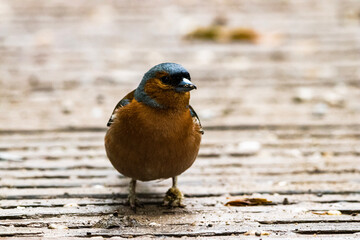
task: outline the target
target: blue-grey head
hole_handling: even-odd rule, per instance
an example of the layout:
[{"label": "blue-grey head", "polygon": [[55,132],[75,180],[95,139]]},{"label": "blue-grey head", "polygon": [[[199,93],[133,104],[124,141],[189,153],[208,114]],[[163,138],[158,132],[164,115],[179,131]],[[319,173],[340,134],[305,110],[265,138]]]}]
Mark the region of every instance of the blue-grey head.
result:
[{"label": "blue-grey head", "polygon": [[138,102],[142,102],[152,107],[163,108],[169,105],[174,105],[177,103],[172,103],[170,102],[179,101],[184,97],[189,99],[189,91],[197,88],[191,81],[190,75],[186,69],[182,66],[178,64],[174,63],[162,63],[153,67],[144,75],[142,80],[137,88],[135,92],[135,98]]}]

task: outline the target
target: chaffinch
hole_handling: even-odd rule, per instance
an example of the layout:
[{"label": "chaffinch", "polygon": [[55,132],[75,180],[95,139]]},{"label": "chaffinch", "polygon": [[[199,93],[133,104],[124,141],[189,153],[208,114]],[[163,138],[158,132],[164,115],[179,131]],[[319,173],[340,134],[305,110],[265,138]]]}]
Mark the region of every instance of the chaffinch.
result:
[{"label": "chaffinch", "polygon": [[164,204],[173,207],[182,206],[183,195],[177,187],[177,177],[191,166],[197,157],[203,130],[199,119],[193,108],[189,105],[190,91],[197,88],[192,82],[188,71],[180,65],[175,63],[162,63],[155,66],[145,73],[138,87],[123,98],[116,106],[107,124],[108,128],[105,138],[105,145],[107,156],[116,170],[130,179],[128,202],[133,210],[139,204],[136,199],[135,189],[137,180],[144,181],[172,178],[172,186],[167,192],[164,199]]}]

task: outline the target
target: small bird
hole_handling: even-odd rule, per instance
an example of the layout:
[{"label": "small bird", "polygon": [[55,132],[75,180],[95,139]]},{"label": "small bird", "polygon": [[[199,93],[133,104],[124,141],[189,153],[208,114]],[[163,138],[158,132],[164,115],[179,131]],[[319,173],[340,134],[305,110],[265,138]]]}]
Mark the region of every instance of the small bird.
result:
[{"label": "small bird", "polygon": [[129,189],[128,202],[131,208],[135,210],[137,205],[140,205],[136,198],[136,180],[147,181],[159,179],[172,178],[172,186],[167,192],[164,199],[164,205],[171,207],[182,207],[183,196],[177,187],[177,177],[191,166],[197,157],[203,132],[199,118],[194,110],[189,104],[191,90],[197,88],[191,81],[190,75],[186,69],[177,63],[162,63],[151,68],[143,77],[138,87],[123,98],[116,106],[107,124],[108,128],[105,138],[105,147],[108,158],[117,171],[127,177],[131,178]]}]

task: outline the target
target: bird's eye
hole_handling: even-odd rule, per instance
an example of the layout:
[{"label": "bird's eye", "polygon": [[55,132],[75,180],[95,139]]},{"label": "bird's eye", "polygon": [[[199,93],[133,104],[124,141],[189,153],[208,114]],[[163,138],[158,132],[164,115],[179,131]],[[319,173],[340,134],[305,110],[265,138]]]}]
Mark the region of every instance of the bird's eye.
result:
[{"label": "bird's eye", "polygon": [[170,76],[164,76],[160,78],[162,82],[167,83],[169,83],[170,78],[168,77]]}]

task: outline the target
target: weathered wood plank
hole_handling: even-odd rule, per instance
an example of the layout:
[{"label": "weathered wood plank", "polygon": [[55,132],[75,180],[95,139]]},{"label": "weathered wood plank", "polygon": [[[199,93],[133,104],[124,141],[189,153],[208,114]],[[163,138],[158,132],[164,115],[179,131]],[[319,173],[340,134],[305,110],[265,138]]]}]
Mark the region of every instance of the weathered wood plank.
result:
[{"label": "weathered wood plank", "polygon": [[[45,225],[38,225],[41,220],[43,224],[58,223],[74,229],[79,228],[92,231],[89,227],[94,224],[102,217],[106,219],[116,211],[119,217],[126,215],[131,219],[135,220],[139,232],[146,232],[149,225],[156,232],[166,233],[175,226],[193,229],[199,227],[204,227],[208,230],[220,231],[224,231],[223,227],[227,228],[227,232],[232,231],[240,227],[248,230],[261,230],[269,232],[273,234],[277,232],[287,233],[291,231],[300,231],[304,234],[311,230],[313,225],[308,225],[311,223],[317,223],[318,234],[327,234],[339,232],[359,232],[358,225],[359,217],[346,215],[339,216],[321,215],[316,215],[310,212],[318,206],[325,206],[322,204],[307,203],[301,202],[299,206],[289,205],[277,205],[269,207],[227,207],[215,203],[220,199],[216,199],[210,199],[210,205],[208,199],[189,199],[185,202],[189,205],[186,209],[179,209],[171,210],[154,205],[146,205],[145,209],[139,209],[138,213],[134,215],[128,207],[120,206],[107,206],[103,207],[90,205],[83,207],[59,208],[60,207],[44,208],[40,207],[35,209],[30,208],[18,209],[7,214],[6,209],[3,213],[9,219],[1,225],[9,225],[12,221],[16,225],[21,224],[20,218],[25,216],[36,219],[25,221],[37,228]],[[353,208],[347,203],[335,209],[346,212],[346,208]],[[130,224],[126,221],[122,222],[120,218],[120,229],[125,230],[121,227]],[[334,206],[328,204],[326,210],[332,209]],[[80,214],[80,218],[72,217]],[[59,218],[54,221],[54,217],[58,217],[63,216]],[[274,222],[264,219],[271,219],[276,221]],[[135,229],[126,229],[131,232]],[[68,219],[63,215],[69,215]],[[224,197],[219,200],[226,200]],[[36,220],[39,216],[42,219]],[[159,214],[163,217],[159,219]],[[279,219],[280,223],[275,223]],[[331,226],[327,225],[331,222]]]},{"label": "weathered wood plank", "polygon": [[[202,182],[194,182],[194,185],[180,185],[184,193],[189,196],[214,195],[219,195],[228,194],[235,195],[251,193],[268,193],[291,194],[302,194],[306,193],[321,194],[358,194],[360,191],[360,187],[359,183],[339,182],[341,183],[332,183],[330,188],[328,183],[321,183],[293,184],[268,184],[244,181],[235,185],[222,182],[218,185],[211,184],[207,185],[203,185]],[[83,197],[101,195],[115,196],[119,194],[126,196],[127,190],[127,186],[126,185],[114,187],[97,188],[95,184],[93,187],[83,186],[84,187],[62,188],[52,188],[44,190],[45,189],[29,188],[22,189],[12,188],[0,188],[0,195],[2,199],[39,198],[48,198],[66,195],[75,197],[79,195]],[[166,183],[153,184],[147,183],[139,184],[139,193],[154,194],[165,193],[171,185],[169,181]]]},{"label": "weathered wood plank", "polygon": [[[304,218],[327,219],[335,219],[336,217],[340,220],[344,218],[347,219],[350,215],[352,220],[356,221],[360,217],[356,214],[360,213],[358,201],[354,200],[342,201],[328,201],[326,196],[319,198],[325,200],[312,201],[306,200],[301,197],[295,197],[292,195],[280,195],[258,194],[254,196],[265,198],[274,202],[269,206],[225,207],[225,203],[229,201],[229,198],[224,196],[218,197],[205,197],[201,198],[193,197],[188,197],[185,202],[189,206],[182,211],[189,213],[198,211],[209,212],[217,211],[250,213],[275,212],[280,211],[287,212],[287,214],[279,216],[280,220],[285,220],[291,217],[284,217],[289,214],[292,215],[302,214]],[[86,212],[90,214],[95,215],[102,210],[107,211],[114,210],[126,213],[131,212],[129,208],[125,206],[125,198],[115,198],[109,197],[105,199],[72,199],[59,197],[59,199],[39,200],[27,200],[30,204],[18,205],[20,208],[2,208],[1,215],[2,219],[6,219],[7,217],[23,215],[30,216],[55,214],[74,214],[78,215],[82,212]],[[151,209],[161,204],[163,195],[153,195],[139,194],[141,200]],[[333,216],[325,214],[316,213],[329,210],[338,210],[344,213],[340,216]],[[260,217],[269,221],[269,219],[278,219],[276,216],[265,216]],[[159,207],[165,212],[170,209],[164,207]],[[6,200],[9,201],[20,203],[20,200]],[[243,198],[242,195],[237,197],[232,197],[230,199]],[[288,202],[284,203],[284,198],[289,198]],[[79,201],[78,206],[74,205],[77,200]],[[139,211],[148,211],[145,209],[139,209]],[[93,208],[93,210],[89,211],[89,208]],[[256,218],[260,221],[259,217],[253,217]]]},{"label": "weathered wood plank", "polygon": [[[8,200],[2,199],[0,203],[0,208],[5,209],[20,207],[50,207],[54,206],[59,207],[71,203],[76,203],[79,205],[95,205],[120,204],[124,203],[120,195],[118,200],[110,197],[106,198],[105,193],[103,198],[71,198],[71,196],[64,196],[56,198],[42,199],[28,199]],[[313,202],[331,204],[346,202],[355,203],[359,202],[359,194],[327,194],[323,195],[319,194],[292,194],[290,195],[274,193],[267,194],[261,194],[261,196],[277,203],[283,203],[284,199],[287,198],[289,203],[290,204],[306,202]],[[220,202],[225,203],[229,198],[225,196],[214,197],[208,196],[203,196],[194,200],[202,203],[205,205],[215,205]],[[149,194],[145,195],[140,194],[141,197],[146,196],[147,202],[157,201],[163,197],[161,195],[153,196]],[[230,198],[247,197],[251,197],[251,196],[234,196]],[[258,193],[253,196],[260,197]],[[187,197],[193,199],[194,197],[189,196]]]},{"label": "weathered wood plank", "polygon": [[[327,146],[336,149],[335,145],[345,150],[347,145],[356,149],[360,135],[338,135],[318,134],[315,138],[313,138],[304,134],[299,135],[293,134],[275,134],[271,132],[261,134],[265,137],[259,142],[263,148],[267,149],[286,148],[297,148],[301,149],[311,147],[317,147],[321,149]],[[72,140],[71,141],[53,140],[49,143],[48,140],[35,142],[30,142],[26,140],[22,143],[15,139],[13,144],[8,141],[0,144],[0,150],[15,153],[27,153],[31,154],[34,150],[38,153],[62,151],[65,152],[69,151],[84,152],[91,150],[99,152],[104,149],[104,143],[102,138],[90,142],[85,140],[80,139],[76,141]],[[220,143],[218,140],[221,134],[212,134],[209,132],[202,142],[202,147],[208,151],[208,148],[219,147],[229,147],[239,143],[258,140],[258,136],[232,133],[233,134],[222,134],[223,139]],[[318,135],[321,138],[316,138]]]},{"label": "weathered wood plank", "polygon": [[[307,167],[315,166],[327,169],[335,169],[348,167],[357,162],[357,156],[337,156],[330,152],[302,153],[296,149],[291,149],[279,151],[267,150],[269,149],[260,150],[259,153],[252,153],[240,152],[229,154],[224,153],[221,149],[215,149],[205,154],[201,154],[196,161],[193,168],[198,169],[207,167],[218,168],[224,167],[253,168],[266,167],[270,164],[277,168],[288,168],[290,164],[295,168],[299,166]],[[76,159],[65,156],[57,160],[39,159],[19,161],[6,161],[1,163],[0,170],[5,174],[7,172],[22,170],[29,172],[35,172],[43,170],[50,170],[47,172],[66,170],[86,169],[94,171],[113,169],[109,161],[104,154],[100,157],[96,158],[85,158]],[[355,172],[358,166],[354,166]]]},{"label": "weathered wood plank", "polygon": [[[320,184],[324,183],[331,184],[335,182],[341,183],[348,182],[360,182],[360,178],[358,173],[348,173],[345,175],[339,175],[338,173],[330,174],[322,174],[320,179],[318,175],[312,174],[290,174],[257,176],[245,172],[241,176],[231,175],[225,177],[217,175],[198,175],[200,174],[192,175],[188,174],[180,177],[181,186],[202,184],[204,187],[212,184],[221,183],[228,183],[232,184],[237,182],[246,181],[250,176],[253,181],[263,182],[265,184],[273,184],[284,185],[317,183]],[[7,178],[3,177],[0,181],[0,186],[3,188],[60,188],[69,188],[86,186],[103,187],[127,186],[129,180],[125,178],[120,178],[117,174],[100,177],[102,176],[91,178],[72,178],[70,175],[69,178],[38,178],[16,179],[12,177]],[[203,179],[199,179],[200,176]]]}]

